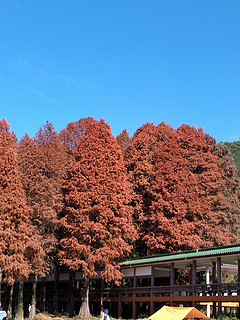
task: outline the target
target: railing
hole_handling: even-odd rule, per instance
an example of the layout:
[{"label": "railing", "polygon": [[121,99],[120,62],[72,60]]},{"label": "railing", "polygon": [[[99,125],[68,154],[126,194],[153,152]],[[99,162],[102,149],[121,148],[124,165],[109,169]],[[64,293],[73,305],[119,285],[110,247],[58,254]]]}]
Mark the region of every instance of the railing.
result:
[{"label": "railing", "polygon": [[240,294],[240,283],[229,283],[215,284],[205,284],[187,285],[165,286],[134,287],[118,288],[106,288],[103,290],[98,289],[94,289],[90,290],[90,296],[94,297],[98,297],[102,295],[104,297],[120,298],[133,297],[166,297],[177,296],[181,297],[186,296],[232,296]]},{"label": "railing", "polygon": [[[151,299],[148,297],[159,297],[159,299],[166,297],[174,297],[179,300],[183,297],[199,297],[198,300],[200,300],[200,297],[210,297],[206,300],[211,300],[211,296],[228,296],[229,298],[240,294],[240,283],[227,283],[217,284],[212,284],[181,285],[169,286],[160,286],[138,287],[122,287],[98,289],[90,289],[90,298],[97,301],[103,298],[118,300],[125,299],[140,298],[148,300]],[[69,291],[65,289],[58,289],[57,295],[59,301],[68,299]],[[80,300],[83,293],[81,289],[80,290],[75,288],[71,293],[75,301]],[[54,295],[53,290],[47,290],[48,300],[52,300]]]}]

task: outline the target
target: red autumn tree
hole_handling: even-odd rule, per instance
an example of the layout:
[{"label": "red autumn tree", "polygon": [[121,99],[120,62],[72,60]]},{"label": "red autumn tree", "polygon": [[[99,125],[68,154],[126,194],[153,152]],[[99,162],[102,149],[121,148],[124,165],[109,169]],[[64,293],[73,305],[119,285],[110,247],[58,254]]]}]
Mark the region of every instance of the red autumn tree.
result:
[{"label": "red autumn tree", "polygon": [[[25,277],[28,277],[32,270],[32,262],[43,254],[40,243],[40,238],[35,234],[35,230],[31,223],[30,217],[31,215],[31,210],[27,204],[18,167],[17,156],[17,140],[14,134],[10,131],[10,127],[5,119],[0,120],[0,208],[0,266],[3,273],[8,284],[13,285],[14,281],[19,280],[21,284]],[[19,311],[20,317],[23,318],[23,313]]]},{"label": "red autumn tree", "polygon": [[[62,211],[63,199],[62,191],[63,179],[66,168],[66,156],[64,148],[59,137],[52,124],[48,122],[39,129],[33,140],[27,134],[21,139],[18,150],[19,154],[19,166],[21,170],[21,176],[27,199],[28,204],[32,209],[31,221],[36,228],[39,234],[42,238],[42,244],[45,254],[45,261],[41,264],[36,264],[34,269],[35,273],[35,280],[40,271],[44,273],[48,272],[55,267],[56,253],[58,241],[56,232],[58,228],[58,214]],[[35,306],[35,293],[34,291],[31,312],[31,318],[34,318]],[[41,265],[42,270],[39,269]]]},{"label": "red autumn tree", "polygon": [[74,152],[69,165],[65,199],[66,203],[66,212],[61,221],[64,236],[61,242],[62,249],[59,253],[60,262],[66,265],[72,270],[82,270],[85,278],[85,293],[80,310],[79,315],[86,318],[89,316],[88,295],[88,287],[89,277],[96,275],[96,268],[101,269],[101,275],[108,281],[114,281],[117,283],[121,279],[122,275],[116,263],[117,260],[121,259],[131,252],[132,246],[128,243],[135,238],[135,233],[132,221],[131,208],[128,204],[130,200],[127,179],[120,148],[115,138],[112,134],[109,125],[102,120],[99,122],[93,119],[88,119],[86,128],[83,135],[79,137],[78,145]]},{"label": "red autumn tree", "polygon": [[[129,180],[132,192],[132,204],[134,211],[134,220],[140,234],[141,232],[141,226],[140,222],[143,216],[149,211],[149,207],[151,204],[152,197],[151,192],[151,186],[154,172],[154,168],[158,153],[162,145],[173,130],[170,126],[163,122],[156,126],[152,123],[147,123],[138,129],[134,135],[128,148],[125,154],[125,164],[127,168],[128,180]],[[147,254],[146,249],[141,238],[135,242],[135,254],[138,256]]]},{"label": "red autumn tree", "polygon": [[71,122],[67,124],[66,128],[62,129],[59,135],[63,144],[64,144],[67,153],[71,155],[77,146],[79,142],[79,141],[85,134],[86,128],[89,122],[90,122],[94,119],[90,117],[86,117],[88,118],[82,118],[75,122]]},{"label": "red autumn tree", "polygon": [[158,159],[154,170],[155,174],[151,187],[153,197],[150,211],[142,218],[143,238],[151,252],[154,253],[184,250],[192,248],[206,247],[229,244],[234,241],[234,236],[229,229],[229,223],[227,215],[225,211],[227,204],[227,199],[224,193],[224,188],[223,170],[218,166],[217,157],[211,153],[211,147],[206,140],[203,131],[186,125],[182,125],[170,136],[162,146],[158,154]]},{"label": "red autumn tree", "polygon": [[129,145],[131,141],[131,139],[129,135],[129,134],[125,128],[116,138],[119,144],[122,151],[123,156],[124,156]]},{"label": "red autumn tree", "polygon": [[34,225],[36,225],[44,240],[44,247],[49,259],[51,257],[50,252],[55,250],[57,242],[56,231],[58,219],[58,214],[62,209],[63,201],[62,188],[64,175],[66,171],[66,155],[62,144],[59,137],[52,124],[47,122],[43,127],[42,126],[32,140],[27,134],[21,139],[18,150],[19,156],[19,166],[21,170],[22,181],[27,197],[28,204],[30,205],[33,210],[32,219]]}]

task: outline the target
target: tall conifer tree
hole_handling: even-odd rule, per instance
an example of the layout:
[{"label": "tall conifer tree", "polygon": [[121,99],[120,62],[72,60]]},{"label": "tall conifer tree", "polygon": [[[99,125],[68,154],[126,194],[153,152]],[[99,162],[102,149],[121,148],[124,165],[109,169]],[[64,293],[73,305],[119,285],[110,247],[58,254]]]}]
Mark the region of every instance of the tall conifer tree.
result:
[{"label": "tall conifer tree", "polygon": [[118,283],[122,276],[116,262],[131,252],[132,246],[127,242],[134,239],[135,233],[132,221],[132,212],[129,204],[129,192],[125,169],[120,148],[116,140],[112,135],[109,125],[102,120],[99,122],[92,119],[88,119],[86,128],[83,135],[79,138],[78,145],[73,154],[68,171],[68,178],[66,188],[66,213],[61,222],[64,234],[64,238],[61,241],[62,250],[60,251],[59,256],[63,264],[67,265],[70,269],[75,270],[82,269],[85,279],[85,294],[79,315],[85,318],[89,316],[88,295],[88,281],[90,276],[96,275],[96,267],[102,269],[101,275],[108,281],[114,281]]},{"label": "tall conifer tree", "polygon": [[129,135],[129,134],[125,128],[116,138],[119,144],[122,151],[123,156],[125,156],[126,151],[131,141],[131,139]]},{"label": "tall conifer tree", "polygon": [[[24,188],[26,193],[28,205],[32,208],[31,220],[33,224],[37,229],[38,234],[42,236],[42,245],[45,252],[45,261],[41,264],[34,264],[35,275],[39,275],[43,276],[55,267],[56,253],[58,241],[56,232],[58,227],[58,215],[61,211],[63,202],[62,189],[63,179],[66,168],[66,154],[60,139],[52,124],[48,122],[40,128],[32,140],[27,134],[21,139],[18,150],[19,154],[19,164]],[[31,319],[34,315],[34,306],[31,309]],[[32,303],[35,307],[35,298]]]},{"label": "tall conifer tree", "polygon": [[66,127],[62,130],[61,131],[59,135],[63,144],[65,145],[66,151],[69,155],[71,155],[77,146],[82,137],[86,134],[85,133],[88,123],[93,121],[93,117],[88,117],[86,118],[82,118],[77,121],[68,123]]},{"label": "tall conifer tree", "polygon": [[162,146],[159,152],[155,168],[155,174],[151,186],[153,198],[149,213],[144,216],[142,220],[143,232],[143,239],[152,253],[184,250],[192,248],[206,247],[229,244],[234,241],[234,235],[230,232],[228,218],[225,210],[227,206],[227,199],[224,193],[224,187],[223,170],[218,166],[217,157],[211,153],[211,147],[206,140],[203,131],[191,127],[186,125],[181,125],[166,141]]},{"label": "tall conifer tree", "polygon": [[[34,260],[43,255],[40,242],[41,239],[36,235],[35,230],[31,223],[31,210],[27,203],[18,167],[17,156],[17,140],[15,136],[10,130],[7,120],[3,119],[0,122],[0,266],[5,276],[5,280],[12,286],[15,280],[22,282],[32,271],[32,264]],[[23,317],[22,310],[19,317]]]},{"label": "tall conifer tree", "polygon": [[[155,163],[162,145],[170,134],[174,131],[170,126],[163,122],[158,125],[151,123],[146,123],[136,131],[125,153],[125,164],[127,168],[128,179],[130,183],[132,194],[132,198],[131,202],[134,212],[134,221],[140,235],[142,233],[141,229],[142,227],[141,220],[149,211],[152,199],[151,188],[155,167]],[[147,248],[144,244],[141,237],[138,238],[140,239],[135,242],[135,247],[134,254],[138,256],[145,255],[147,254]]]}]

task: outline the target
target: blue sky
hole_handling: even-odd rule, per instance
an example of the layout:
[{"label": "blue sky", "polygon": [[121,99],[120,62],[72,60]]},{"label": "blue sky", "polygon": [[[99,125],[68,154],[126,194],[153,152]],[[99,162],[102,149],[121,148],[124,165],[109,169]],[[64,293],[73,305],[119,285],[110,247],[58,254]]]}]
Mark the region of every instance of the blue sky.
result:
[{"label": "blue sky", "polygon": [[153,122],[157,124],[164,121],[175,128],[184,123],[200,127],[219,141],[229,141],[240,140],[240,0],[79,0],[0,0],[0,118],[5,117],[19,138],[26,132],[32,137],[47,120],[53,123],[58,132],[70,122],[90,115],[97,119],[104,118],[111,126],[114,135],[118,135],[125,127],[132,136],[136,129],[146,122]]}]

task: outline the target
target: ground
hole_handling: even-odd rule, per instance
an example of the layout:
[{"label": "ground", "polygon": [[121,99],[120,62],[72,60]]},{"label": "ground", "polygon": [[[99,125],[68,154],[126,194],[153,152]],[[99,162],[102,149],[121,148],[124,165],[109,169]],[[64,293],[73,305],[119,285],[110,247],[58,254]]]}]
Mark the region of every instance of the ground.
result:
[{"label": "ground", "polygon": [[[70,320],[77,319],[77,317],[73,318],[70,318],[66,316],[58,316],[47,313],[37,313],[35,317],[33,318],[36,320]],[[92,317],[88,320],[100,320],[100,316],[99,318],[95,317]]]},{"label": "ground", "polygon": [[[72,318],[70,318],[66,316],[57,316],[47,313],[40,313],[36,314],[36,315],[34,319],[37,320],[71,320],[75,319],[76,320],[77,318],[78,317]],[[92,317],[89,319],[87,320],[100,320],[100,316],[98,317]],[[111,320],[117,320],[115,319],[110,317]],[[147,320],[145,319],[137,319],[140,320]]]}]

